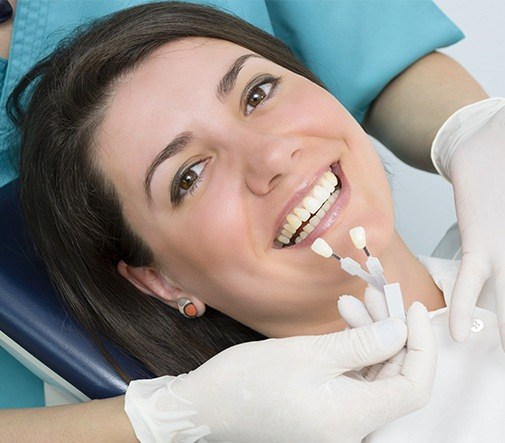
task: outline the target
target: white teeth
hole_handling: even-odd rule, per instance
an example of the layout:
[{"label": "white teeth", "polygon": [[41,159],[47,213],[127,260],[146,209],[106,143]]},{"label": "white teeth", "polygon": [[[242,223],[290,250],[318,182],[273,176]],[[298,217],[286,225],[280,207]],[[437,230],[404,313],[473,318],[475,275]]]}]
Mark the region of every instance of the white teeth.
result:
[{"label": "white teeth", "polygon": [[331,206],[336,200],[340,193],[340,189],[335,190],[340,180],[331,172],[327,171],[320,180],[313,188],[310,195],[304,198],[301,203],[302,206],[295,207],[292,212],[286,216],[286,222],[283,226],[279,236],[276,239],[281,243],[285,245],[290,244],[293,236],[304,222],[309,220],[295,240],[296,244],[303,240],[315,229]]},{"label": "white teeth", "polygon": [[304,222],[307,221],[310,217],[311,213],[305,209],[304,208],[297,207],[294,209],[294,213]]},{"label": "white teeth", "polygon": [[326,212],[329,209],[332,203],[328,200],[322,207],[322,210],[323,208]]},{"label": "white teeth", "polygon": [[285,244],[289,244],[290,241],[291,240],[286,237],[282,235],[280,235],[276,238],[282,243]]},{"label": "white teeth", "polygon": [[307,232],[307,234],[310,234],[315,228],[315,227],[309,224],[307,224],[303,229],[303,231]]},{"label": "white teeth", "polygon": [[287,238],[290,238],[294,232],[288,232],[287,230],[283,229],[281,231],[281,235],[282,235]]},{"label": "white teeth", "polygon": [[329,191],[330,193],[334,191],[335,187],[330,181],[325,178],[322,178],[320,182],[320,186]]},{"label": "white teeth", "polygon": [[320,203],[316,198],[309,196],[303,199],[302,203],[305,208],[306,209],[312,213],[314,213],[318,210],[321,205],[321,201]]},{"label": "white teeth", "polygon": [[324,178],[328,180],[333,186],[337,186],[337,185],[339,181],[337,177],[332,173],[328,171],[324,174]]},{"label": "white teeth", "polygon": [[286,218],[287,222],[296,230],[297,229],[301,226],[302,222],[300,218],[293,214],[288,214],[288,215]]},{"label": "white teeth", "polygon": [[328,200],[328,203],[329,201],[331,206],[337,199],[340,193],[340,189],[338,190],[337,190],[332,194]]},{"label": "white teeth", "polygon": [[309,224],[315,227],[318,225],[321,220],[321,218],[316,215],[314,216],[313,216],[309,222]]},{"label": "white teeth", "polygon": [[284,223],[283,230],[284,230],[290,233],[290,234],[294,234],[295,233],[297,229],[296,229],[288,223],[286,223],[285,225]]},{"label": "white teeth", "polygon": [[322,202],[325,202],[328,198],[330,196],[331,192],[322,187],[318,185],[317,185],[313,188],[312,192],[315,198]]}]

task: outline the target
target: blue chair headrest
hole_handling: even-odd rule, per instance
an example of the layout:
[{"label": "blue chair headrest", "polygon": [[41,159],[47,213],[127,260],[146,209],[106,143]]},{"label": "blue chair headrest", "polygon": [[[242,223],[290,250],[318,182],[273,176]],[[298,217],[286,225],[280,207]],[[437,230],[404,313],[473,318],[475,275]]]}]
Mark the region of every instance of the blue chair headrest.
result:
[{"label": "blue chair headrest", "polygon": [[[64,308],[56,291],[50,282],[43,264],[36,254],[27,232],[19,204],[17,180],[0,189],[0,330],[20,346],[90,398],[105,398],[123,394],[128,386],[112,368],[93,344],[84,330]],[[107,347],[122,369],[134,379],[152,376],[137,361],[109,345]]]}]

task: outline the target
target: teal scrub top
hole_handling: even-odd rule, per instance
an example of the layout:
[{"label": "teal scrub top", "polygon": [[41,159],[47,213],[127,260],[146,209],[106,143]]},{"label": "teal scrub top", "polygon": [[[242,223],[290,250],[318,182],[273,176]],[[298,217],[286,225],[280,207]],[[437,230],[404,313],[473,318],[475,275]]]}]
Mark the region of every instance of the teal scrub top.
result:
[{"label": "teal scrub top", "polygon": [[[213,5],[242,18],[283,40],[317,75],[358,121],[362,120],[371,102],[389,81],[422,56],[438,48],[453,44],[463,37],[461,31],[429,0],[199,0],[193,2]],[[38,60],[51,51],[59,40],[77,26],[90,20],[129,6],[146,2],[138,0],[18,0],[9,59],[0,98],[0,187],[16,176],[15,132],[4,110],[8,96],[21,76]]]},{"label": "teal scrub top", "polygon": [[[362,120],[370,104],[388,82],[419,58],[436,49],[450,45],[460,40],[464,34],[429,0],[216,0],[198,1],[193,2],[214,5],[240,17],[283,40],[317,75],[358,121]],[[16,176],[16,131],[7,117],[5,107],[9,94],[22,76],[33,64],[51,51],[58,41],[79,25],[92,19],[146,1],[121,0],[18,0],[8,63],[0,59],[0,187]],[[15,371],[25,382],[25,386],[31,386],[37,400],[25,399],[15,406],[32,406],[40,402],[40,386],[36,389],[29,374]],[[0,368],[14,368],[16,364],[7,354],[0,353]],[[3,386],[12,385],[12,381],[0,374],[0,394]],[[3,398],[9,401],[4,389]]]}]

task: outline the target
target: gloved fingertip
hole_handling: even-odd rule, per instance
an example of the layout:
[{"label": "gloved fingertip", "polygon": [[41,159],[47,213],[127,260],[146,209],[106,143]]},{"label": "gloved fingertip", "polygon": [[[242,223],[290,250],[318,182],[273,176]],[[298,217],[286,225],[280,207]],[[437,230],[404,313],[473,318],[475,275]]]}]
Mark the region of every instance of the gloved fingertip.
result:
[{"label": "gloved fingertip", "polygon": [[354,297],[350,295],[342,294],[344,295],[340,295],[337,302],[337,306],[338,305],[342,303],[345,303],[349,301]]},{"label": "gloved fingertip", "polygon": [[374,327],[376,333],[379,338],[384,345],[389,348],[394,347],[400,347],[406,342],[407,336],[407,328],[405,324],[400,319],[396,318],[387,318],[387,319],[374,323],[373,327]]},{"label": "gloved fingertip", "polygon": [[381,295],[382,293],[382,292],[373,286],[369,284],[365,289],[365,294],[374,294]]},{"label": "gloved fingertip", "polygon": [[418,301],[414,301],[409,308],[409,311],[416,311],[421,313],[421,312],[425,315],[429,314],[428,313],[427,309],[424,304]]},{"label": "gloved fingertip", "polygon": [[462,318],[464,317],[461,315],[451,313],[449,320],[449,327],[451,335],[456,342],[461,343],[465,342],[468,338],[470,333],[470,328],[471,324],[470,323],[471,319]]},{"label": "gloved fingertip", "polygon": [[342,315],[344,315],[349,312],[353,313],[361,311],[365,309],[362,302],[354,296],[350,295],[341,295],[337,302],[337,306]]}]

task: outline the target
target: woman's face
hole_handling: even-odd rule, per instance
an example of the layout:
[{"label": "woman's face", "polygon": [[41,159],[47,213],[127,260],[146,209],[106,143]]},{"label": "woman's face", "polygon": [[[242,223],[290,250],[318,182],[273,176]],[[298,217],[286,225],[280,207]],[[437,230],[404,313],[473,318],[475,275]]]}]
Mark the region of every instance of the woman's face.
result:
[{"label": "woman's face", "polygon": [[[381,164],[366,134],[335,98],[319,86],[244,48],[226,41],[194,38],[165,45],[155,52],[130,75],[118,82],[107,113],[98,134],[98,161],[117,190],[128,222],[153,250],[159,270],[166,278],[166,294],[156,294],[167,301],[181,294],[209,305],[269,336],[330,332],[342,326],[336,307],[337,296],[363,288],[362,282],[342,272],[336,261],[318,256],[309,248],[316,237],[323,237],[341,256],[352,256],[361,261],[364,254],[353,247],[348,234],[350,228],[361,225],[366,228],[369,247],[377,256],[387,247],[393,233],[393,213],[389,187]],[[296,232],[288,246],[280,247],[287,236],[279,237],[288,217],[295,231],[298,216],[304,217],[305,212],[293,209],[308,206],[310,212],[327,198],[316,185],[328,186],[323,179],[328,172],[336,174],[341,184],[334,194],[337,198],[311,233],[294,245]]]}]

